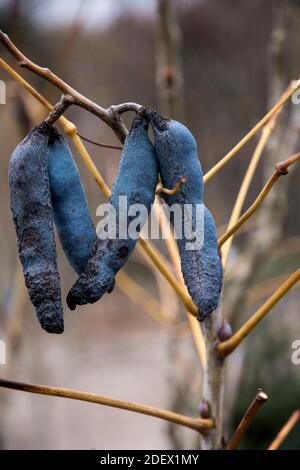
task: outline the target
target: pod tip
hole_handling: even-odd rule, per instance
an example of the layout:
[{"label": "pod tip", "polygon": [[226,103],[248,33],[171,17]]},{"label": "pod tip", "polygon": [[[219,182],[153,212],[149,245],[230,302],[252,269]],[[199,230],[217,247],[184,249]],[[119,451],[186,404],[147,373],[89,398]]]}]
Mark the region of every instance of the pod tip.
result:
[{"label": "pod tip", "polygon": [[42,328],[49,333],[60,334],[64,332],[64,325],[63,314],[60,305],[58,311],[57,308],[58,308],[55,304],[49,303],[40,306],[37,310],[37,317],[39,321]]}]

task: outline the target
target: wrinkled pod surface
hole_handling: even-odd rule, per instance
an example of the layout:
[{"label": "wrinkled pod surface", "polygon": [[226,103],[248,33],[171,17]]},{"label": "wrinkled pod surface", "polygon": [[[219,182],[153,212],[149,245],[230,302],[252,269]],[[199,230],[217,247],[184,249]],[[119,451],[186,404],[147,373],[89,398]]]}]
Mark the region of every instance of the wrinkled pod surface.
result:
[{"label": "wrinkled pod surface", "polygon": [[[181,206],[182,222],[179,228],[182,233],[176,236],[181,237],[177,239],[181,260],[181,268],[185,283],[192,300],[198,308],[198,318],[201,322],[216,309],[219,303],[223,279],[222,263],[219,255],[217,243],[216,228],[213,216],[203,203],[203,175],[197,151],[197,144],[191,132],[182,124],[176,121],[164,118],[149,108],[143,108],[140,112],[152,125],[154,136],[154,146],[159,166],[159,171],[163,186],[170,189],[175,187],[180,178],[184,176],[186,180],[175,195],[164,195],[164,199],[169,207],[175,204]],[[194,249],[189,249],[191,242],[195,241],[195,235],[200,245],[194,244]],[[174,215],[170,211],[172,223],[174,223]],[[201,223],[196,223],[196,212]],[[186,230],[188,221],[192,230]]]},{"label": "wrinkled pod surface", "polygon": [[96,239],[96,232],[91,217],[85,192],[80,176],[79,171],[68,145],[64,137],[60,135],[54,127],[48,126],[49,135],[48,148],[48,167],[51,197],[54,220],[58,235],[65,254],[71,265],[77,274],[81,274],[86,266],[88,261],[91,256]]},{"label": "wrinkled pod surface", "polygon": [[[115,211],[117,223],[115,235],[105,239],[98,237],[94,246],[93,255],[89,260],[87,266],[68,294],[67,301],[69,307],[72,311],[79,305],[96,302],[107,292],[112,292],[115,280],[115,276],[127,261],[135,246],[137,239],[129,236],[124,237],[121,232],[134,221],[135,216],[128,214],[126,210],[119,207],[120,197],[126,198],[128,208],[133,204],[141,204],[146,208],[148,213],[154,200],[158,174],[157,162],[152,144],[147,134],[148,124],[144,118],[137,116],[133,121],[130,132],[126,139],[120,162],[117,176],[112,191],[110,202]],[[147,219],[147,215],[140,219],[137,229],[138,233]]]},{"label": "wrinkled pod surface", "polygon": [[50,333],[62,333],[64,329],[63,312],[61,297],[60,278],[57,265],[53,220],[48,172],[48,146],[49,130],[47,125],[43,123],[35,128],[14,150],[9,163],[9,183],[11,211],[17,235],[17,243],[19,254],[30,299],[36,310],[37,317],[43,329]]}]

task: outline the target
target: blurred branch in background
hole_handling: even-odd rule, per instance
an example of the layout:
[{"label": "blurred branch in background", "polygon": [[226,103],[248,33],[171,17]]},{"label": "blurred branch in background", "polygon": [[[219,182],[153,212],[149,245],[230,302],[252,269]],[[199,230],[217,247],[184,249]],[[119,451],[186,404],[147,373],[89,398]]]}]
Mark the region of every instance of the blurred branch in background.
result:
[{"label": "blurred branch in background", "polygon": [[[14,371],[14,366],[18,360],[18,354],[21,348],[25,320],[24,319],[25,308],[28,297],[27,291],[24,282],[22,268],[18,260],[17,263],[9,299],[6,311],[0,314],[4,316],[3,327],[1,333],[1,337],[5,338],[6,346],[6,353],[8,360],[6,365],[3,369],[1,375],[6,377]],[[4,419],[7,409],[7,397],[1,395],[0,402],[0,419],[3,424]],[[1,425],[0,436],[0,449],[3,449],[4,437],[4,427]]]},{"label": "blurred branch in background", "polygon": [[[56,54],[53,55],[52,60],[52,65],[59,71],[60,75],[65,75],[69,64],[71,63],[72,56],[73,55],[77,45],[80,41],[83,30],[83,23],[80,19],[80,15],[83,14],[83,11],[88,9],[86,8],[90,0],[80,0],[77,6],[77,9],[74,14],[74,18],[67,30],[61,44],[61,46]],[[55,100],[54,90],[47,81],[43,81],[42,86],[41,93],[48,96],[49,101]]]},{"label": "blurred branch in background", "polygon": [[[247,292],[246,297],[246,306],[250,306],[258,302],[263,298],[268,295],[273,291],[278,289],[281,283],[283,283],[286,278],[286,275],[277,276],[268,279],[260,283],[256,286],[252,288]],[[300,285],[297,283],[294,288],[294,289],[298,288],[299,290]]]},{"label": "blurred branch in background", "polygon": [[[22,267],[18,259],[17,260],[11,288],[9,294],[9,299],[4,312],[1,312],[4,318],[3,325],[2,334],[6,342],[6,353],[9,358],[3,373],[7,377],[13,370],[15,365],[18,360],[18,354],[21,348],[25,319],[24,320],[25,307],[28,300],[27,290],[25,286]],[[27,106],[24,98],[23,91],[19,89],[15,83],[10,83],[8,90],[13,102],[13,108],[16,124],[19,129],[22,136],[30,131],[33,124],[32,117]],[[7,400],[1,396],[0,405],[0,419],[3,423],[6,410]],[[2,431],[1,427],[0,438],[0,449],[3,441]]]},{"label": "blurred branch in background", "polygon": [[88,402],[139,413],[153,417],[169,421],[173,423],[188,427],[200,433],[206,433],[209,429],[213,427],[213,423],[211,419],[192,418],[169,411],[141,404],[129,402],[108,397],[97,395],[93,393],[48,386],[25,383],[16,382],[0,379],[0,387],[32,393],[65,398]]},{"label": "blurred branch in background", "polygon": [[[246,242],[247,249],[239,274],[238,282],[233,283],[226,295],[226,312],[230,315],[231,322],[235,322],[236,317],[244,310],[247,289],[252,283],[260,269],[264,265],[268,250],[282,238],[285,216],[287,208],[286,201],[289,178],[285,178],[277,187],[276,191],[272,191],[266,200],[259,214],[257,229],[249,236]],[[281,0],[274,7],[273,29],[269,49],[269,59],[270,67],[268,104],[273,103],[277,101],[285,86],[286,80],[282,64],[284,43],[288,26],[288,20],[286,4],[286,0]],[[266,155],[263,161],[263,177],[267,178],[281,156],[290,155],[298,151],[300,120],[300,107],[293,105],[289,107],[289,112],[273,132],[272,137],[268,142],[265,148]]]},{"label": "blurred branch in background", "polygon": [[244,339],[254,328],[269,312],[280,299],[300,280],[300,267],[277,289],[274,293],[249,319],[232,337],[227,340],[222,342],[217,345],[217,350],[222,357],[224,357],[233,352],[237,347]]},{"label": "blurred branch in background", "polygon": [[[276,124],[276,121],[281,110],[280,108],[272,117],[263,128],[261,136],[253,154],[246,172],[234,205],[227,227],[228,232],[237,222],[239,218],[252,180],[256,171],[257,166],[259,162],[266,144]],[[222,259],[224,270],[226,269],[228,259],[230,252],[231,247],[233,240],[233,236],[223,243],[222,250]],[[219,241],[219,248],[221,244]]]},{"label": "blurred branch in background", "polygon": [[246,145],[252,137],[254,137],[261,128],[268,122],[270,118],[280,110],[287,102],[291,97],[300,87],[300,79],[292,83],[291,87],[276,103],[270,110],[242,139],[236,146],[232,149],[207,172],[204,176],[204,182],[208,182],[213,176],[237,154],[239,150]]},{"label": "blurred branch in background", "polygon": [[168,326],[173,320],[173,311],[168,310],[165,305],[163,305],[161,301],[159,302],[153,297],[137,282],[131,277],[122,269],[118,274],[116,280],[116,284],[121,291],[126,295],[144,312],[151,318],[155,321],[162,326]]},{"label": "blurred branch in background", "polygon": [[[156,82],[158,101],[158,108],[161,113],[169,117],[180,121],[184,121],[184,81],[182,63],[182,40],[180,27],[178,21],[178,3],[173,0],[158,0],[156,16]],[[170,400],[179,412],[189,409],[190,401],[196,400],[192,395],[191,379],[189,371],[194,367],[194,357],[190,358],[187,349],[189,345],[185,345],[184,341],[180,341],[177,329],[172,329],[169,338],[170,372],[169,376],[171,395]],[[159,223],[161,230],[164,235],[167,250],[174,267],[177,279],[187,294],[181,271],[181,263],[177,243],[174,237],[172,228],[164,212],[163,205],[157,196],[157,202],[154,206],[155,215]],[[204,372],[206,367],[206,351],[201,328],[196,318],[186,309],[187,323],[191,333],[199,361]],[[180,430],[175,433],[173,429],[169,429],[169,434],[175,448],[179,445],[183,446]],[[178,364],[184,364],[178,369]],[[193,380],[201,378],[193,377]]]},{"label": "blurred branch in background", "polygon": [[300,418],[300,410],[296,410],[290,417],[289,419],[282,428],[277,435],[270,445],[267,450],[278,450],[288,435],[298,422]]},{"label": "blurred branch in background", "polygon": [[[157,202],[154,206],[154,210],[163,234],[164,234],[165,240],[169,255],[175,269],[176,275],[178,279],[182,284],[183,287],[185,287],[184,281],[182,275],[180,258],[177,244],[172,230],[167,219],[163,208],[163,204],[157,198]],[[186,310],[188,325],[190,328],[192,335],[199,360],[201,365],[204,370],[206,366],[206,354],[204,341],[202,333],[201,328],[197,319]]]},{"label": "blurred branch in background", "polygon": [[288,175],[288,167],[300,160],[300,152],[295,154],[284,161],[276,164],[276,170],[273,174],[268,180],[264,187],[254,202],[246,212],[228,229],[228,231],[219,238],[218,243],[219,247],[222,247],[239,229],[255,212],[260,206],[267,196],[274,185],[282,175]]},{"label": "blurred branch in background", "polygon": [[157,11],[157,29],[156,52],[156,76],[159,107],[159,111],[169,117],[175,118],[180,121],[184,121],[184,86],[182,62],[182,37],[177,17],[178,13],[177,2],[173,0],[158,0]]}]

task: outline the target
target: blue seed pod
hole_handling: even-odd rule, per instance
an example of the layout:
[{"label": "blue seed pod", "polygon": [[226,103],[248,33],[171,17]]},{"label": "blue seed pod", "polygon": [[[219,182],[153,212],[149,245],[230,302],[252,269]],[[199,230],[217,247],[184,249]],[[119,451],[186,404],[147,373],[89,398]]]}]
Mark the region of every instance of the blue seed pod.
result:
[{"label": "blue seed pod", "polygon": [[[163,118],[152,110],[145,108],[141,112],[152,124],[154,135],[154,146],[159,164],[159,170],[163,186],[172,189],[183,175],[186,179],[186,182],[175,195],[164,196],[168,205],[180,204],[183,212],[185,205],[190,204],[192,208],[192,229],[195,230],[195,217],[197,205],[203,204],[203,175],[197,152],[197,144],[191,132],[182,124],[176,121]],[[218,250],[215,223],[210,211],[204,206],[204,240],[200,249],[187,250],[187,244],[190,240],[186,239],[184,223],[182,228],[183,236],[178,242],[181,260],[181,267],[186,286],[193,301],[199,310],[198,318],[201,322],[218,306],[223,279],[222,265]]]},{"label": "blue seed pod", "polygon": [[96,239],[96,232],[91,218],[86,196],[80,177],[78,169],[66,140],[57,131],[54,127],[48,126],[49,131],[48,154],[48,167],[51,197],[54,219],[59,238],[65,254],[71,265],[77,274],[81,274],[87,264],[92,252]]},{"label": "blue seed pod", "polygon": [[[135,117],[130,132],[126,140],[122,153],[117,177],[113,187],[112,195],[110,200],[116,211],[118,220],[122,215],[119,211],[119,196],[127,196],[128,207],[132,204],[143,204],[149,211],[154,200],[158,174],[157,162],[152,144],[148,137],[146,121],[140,117]],[[74,285],[67,296],[67,302],[70,309],[74,310],[76,306],[95,302],[101,298],[105,292],[109,292],[113,289],[115,275],[124,265],[135,247],[136,239],[129,238],[97,239],[92,256],[89,260],[86,268]],[[135,217],[127,217],[127,227],[131,221]],[[117,235],[119,232],[119,226],[117,226]]]},{"label": "blue seed pod", "polygon": [[48,127],[43,123],[32,131],[16,148],[11,157],[9,165],[9,177],[10,205],[17,236],[17,241],[20,259],[23,267],[25,282],[31,301],[35,307],[37,316],[43,329],[50,333],[62,333],[64,328],[59,272],[57,267],[55,242],[48,172]]}]

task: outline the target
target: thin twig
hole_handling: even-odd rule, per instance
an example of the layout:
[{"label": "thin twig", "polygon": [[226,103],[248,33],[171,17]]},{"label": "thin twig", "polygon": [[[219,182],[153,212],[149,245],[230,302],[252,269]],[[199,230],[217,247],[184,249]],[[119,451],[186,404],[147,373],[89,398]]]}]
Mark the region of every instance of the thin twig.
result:
[{"label": "thin twig", "polygon": [[72,96],[68,95],[62,95],[60,100],[59,101],[53,108],[48,115],[44,120],[47,124],[52,125],[59,119],[70,105],[74,103],[74,100]]},{"label": "thin twig", "polygon": [[267,450],[277,450],[281,445],[295,425],[296,425],[300,418],[300,410],[296,410],[290,417],[289,419],[282,428],[269,446]]},{"label": "thin twig", "polygon": [[256,395],[239,424],[237,428],[229,442],[226,448],[228,450],[236,450],[239,445],[241,440],[245,434],[251,424],[257,413],[264,404],[268,399],[268,397],[264,391],[258,388]]},{"label": "thin twig", "polygon": [[208,430],[213,427],[213,423],[211,419],[204,419],[192,418],[176,413],[169,411],[146,405],[135,403],[125,401],[99,395],[92,393],[69,389],[26,383],[16,382],[3,379],[0,379],[0,387],[10,389],[44,395],[53,396],[71,399],[98,404],[111,407],[138,413],[154,417],[175,423],[190,428],[204,434]]},{"label": "thin twig", "polygon": [[[262,133],[249,164],[238,193],[227,227],[227,231],[232,227],[233,227],[238,220],[240,216],[242,208],[246,198],[252,180],[266,144],[274,128],[279,114],[281,109],[276,112],[263,128]],[[231,236],[223,246],[222,251],[222,258],[223,268],[226,268],[229,255],[233,240]]]},{"label": "thin twig", "polygon": [[40,67],[25,56],[14,44],[6,34],[0,31],[0,40],[6,48],[18,61],[19,65],[31,71],[50,82],[56,87],[61,90],[63,94],[72,96],[74,100],[73,104],[83,108],[95,115],[112,128],[119,139],[123,143],[128,132],[120,116],[123,112],[132,111],[137,112],[141,106],[140,104],[130,102],[117,105],[113,105],[108,108],[104,108],[87,98],[69,85],[47,68]]},{"label": "thin twig", "polygon": [[78,136],[83,140],[96,146],[103,148],[113,149],[117,150],[121,150],[124,148],[121,146],[117,146],[100,143],[90,139],[86,137],[81,135],[82,134],[77,133]]},{"label": "thin twig", "polygon": [[225,341],[221,342],[217,345],[217,350],[220,355],[224,357],[232,353],[243,340],[254,328],[268,313],[281,298],[300,280],[300,267],[273,293],[273,294],[251,317],[231,338]]},{"label": "thin twig", "polygon": [[300,80],[298,80],[293,82],[290,88],[280,99],[275,105],[248,133],[243,139],[218,162],[215,166],[204,175],[204,183],[208,182],[221,168],[230,161],[232,157],[236,155],[239,150],[266,124],[271,117],[286,103],[296,90],[300,89]]},{"label": "thin twig", "polygon": [[141,235],[138,242],[143,248],[150,258],[154,264],[159,270],[163,276],[167,279],[169,283],[174,289],[179,297],[182,301],[186,308],[192,315],[197,316],[198,310],[196,306],[187,292],[186,288],[176,279],[172,272],[168,269],[166,265],[162,260],[161,254],[159,252],[153,244],[149,243],[149,240],[145,240]]},{"label": "thin twig", "polygon": [[159,302],[146,291],[148,290],[145,289],[132,278],[124,270],[120,270],[116,278],[116,283],[117,287],[125,293],[129,299],[130,299],[148,314],[149,318],[150,317],[162,326],[167,326],[171,324],[172,318],[169,312],[167,312]]},{"label": "thin twig", "polygon": [[166,188],[159,184],[156,190],[156,194],[159,195],[163,194],[170,195],[174,195],[178,193],[178,192],[181,188],[186,182],[186,177],[182,176],[181,176],[175,186],[171,189]]},{"label": "thin twig", "polygon": [[219,238],[218,243],[219,248],[249,219],[258,208],[266,197],[270,190],[280,177],[280,176],[288,174],[288,167],[296,162],[300,161],[300,153],[297,153],[284,161],[277,164],[275,173],[272,175],[254,202],[250,207],[238,220],[232,227]]},{"label": "thin twig", "polygon": [[[258,302],[269,295],[283,283],[286,278],[287,274],[282,275],[278,275],[267,279],[261,282],[257,285],[250,289],[246,294],[246,305],[247,307],[254,304]],[[294,288],[296,289],[298,287],[298,283]]]}]

